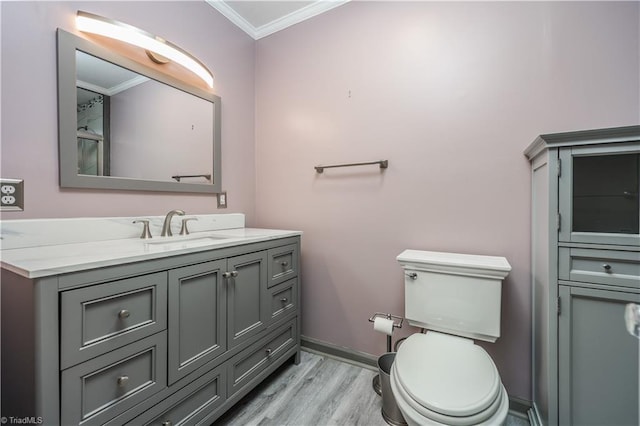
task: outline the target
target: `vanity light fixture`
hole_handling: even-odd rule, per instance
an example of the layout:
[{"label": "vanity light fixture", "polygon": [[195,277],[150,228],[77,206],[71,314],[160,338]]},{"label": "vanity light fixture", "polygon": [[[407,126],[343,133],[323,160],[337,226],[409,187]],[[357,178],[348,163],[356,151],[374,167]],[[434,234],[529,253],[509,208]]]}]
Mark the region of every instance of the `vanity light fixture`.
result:
[{"label": "vanity light fixture", "polygon": [[124,42],[147,50],[147,54],[152,58],[158,55],[179,64],[194,73],[200,78],[211,88],[213,87],[213,76],[206,66],[194,57],[179,47],[159,37],[127,24],[82,11],[77,11],[76,22],[77,29],[81,31],[100,35]]}]

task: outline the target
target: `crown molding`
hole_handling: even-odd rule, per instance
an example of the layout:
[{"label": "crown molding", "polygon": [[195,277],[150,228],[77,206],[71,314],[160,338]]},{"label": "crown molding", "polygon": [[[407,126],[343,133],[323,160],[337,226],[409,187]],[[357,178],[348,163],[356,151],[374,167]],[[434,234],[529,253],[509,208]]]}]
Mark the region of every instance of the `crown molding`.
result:
[{"label": "crown molding", "polygon": [[205,0],[208,4],[219,12],[237,26],[253,38],[256,39],[254,35],[256,29],[247,21],[234,10],[223,1],[217,0]]},{"label": "crown molding", "polygon": [[241,16],[224,1],[216,0],[205,0],[210,6],[214,8],[255,40],[262,38],[320,14],[349,2],[351,0],[318,0],[311,4],[262,26],[256,28]]}]

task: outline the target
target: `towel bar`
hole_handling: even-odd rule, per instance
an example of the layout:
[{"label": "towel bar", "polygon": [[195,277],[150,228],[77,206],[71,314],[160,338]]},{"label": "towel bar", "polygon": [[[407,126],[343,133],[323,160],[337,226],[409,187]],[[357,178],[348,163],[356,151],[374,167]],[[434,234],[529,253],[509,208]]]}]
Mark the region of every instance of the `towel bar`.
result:
[{"label": "towel bar", "polygon": [[323,173],[324,169],[329,168],[347,167],[358,166],[368,165],[379,164],[380,169],[384,169],[388,168],[388,160],[380,160],[376,161],[369,162],[353,163],[333,165],[328,165],[316,166],[314,167],[317,173]]}]

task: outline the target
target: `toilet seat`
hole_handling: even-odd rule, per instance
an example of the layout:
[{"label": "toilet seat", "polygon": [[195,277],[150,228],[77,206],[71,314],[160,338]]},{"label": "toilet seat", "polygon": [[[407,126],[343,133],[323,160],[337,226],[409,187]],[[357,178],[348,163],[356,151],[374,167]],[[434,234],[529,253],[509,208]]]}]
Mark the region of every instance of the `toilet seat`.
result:
[{"label": "toilet seat", "polygon": [[402,394],[399,390],[392,376],[391,383],[392,391],[395,397],[395,401],[405,420],[409,426],[472,426],[485,425],[489,426],[503,425],[506,420],[509,408],[509,403],[508,396],[504,387],[498,399],[500,400],[498,407],[495,413],[487,419],[480,421],[475,416],[467,417],[463,417],[443,416],[436,413],[430,416],[426,416],[422,413],[418,412],[403,399]]},{"label": "toilet seat", "polygon": [[415,334],[406,339],[399,349],[392,367],[391,380],[394,394],[402,411],[403,406],[412,411],[416,415],[439,423],[451,425],[468,425],[486,422],[493,423],[502,422],[508,409],[508,398],[500,379],[497,369],[490,356],[470,339],[430,331],[425,334]]}]

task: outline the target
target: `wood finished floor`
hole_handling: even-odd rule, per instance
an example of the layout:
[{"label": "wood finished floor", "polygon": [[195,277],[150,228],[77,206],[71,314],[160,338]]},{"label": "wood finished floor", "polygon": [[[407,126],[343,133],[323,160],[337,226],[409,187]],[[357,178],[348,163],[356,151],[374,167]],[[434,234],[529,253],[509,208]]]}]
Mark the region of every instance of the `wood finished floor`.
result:
[{"label": "wood finished floor", "polygon": [[[322,426],[326,425],[383,426],[388,425],[381,416],[381,399],[372,389],[372,380],[376,373],[372,370],[340,361],[324,356],[303,351],[300,364],[287,363],[251,392],[222,417],[215,422],[215,426],[271,425],[276,426]],[[528,422],[521,418],[509,415],[506,426],[529,426]]]}]

